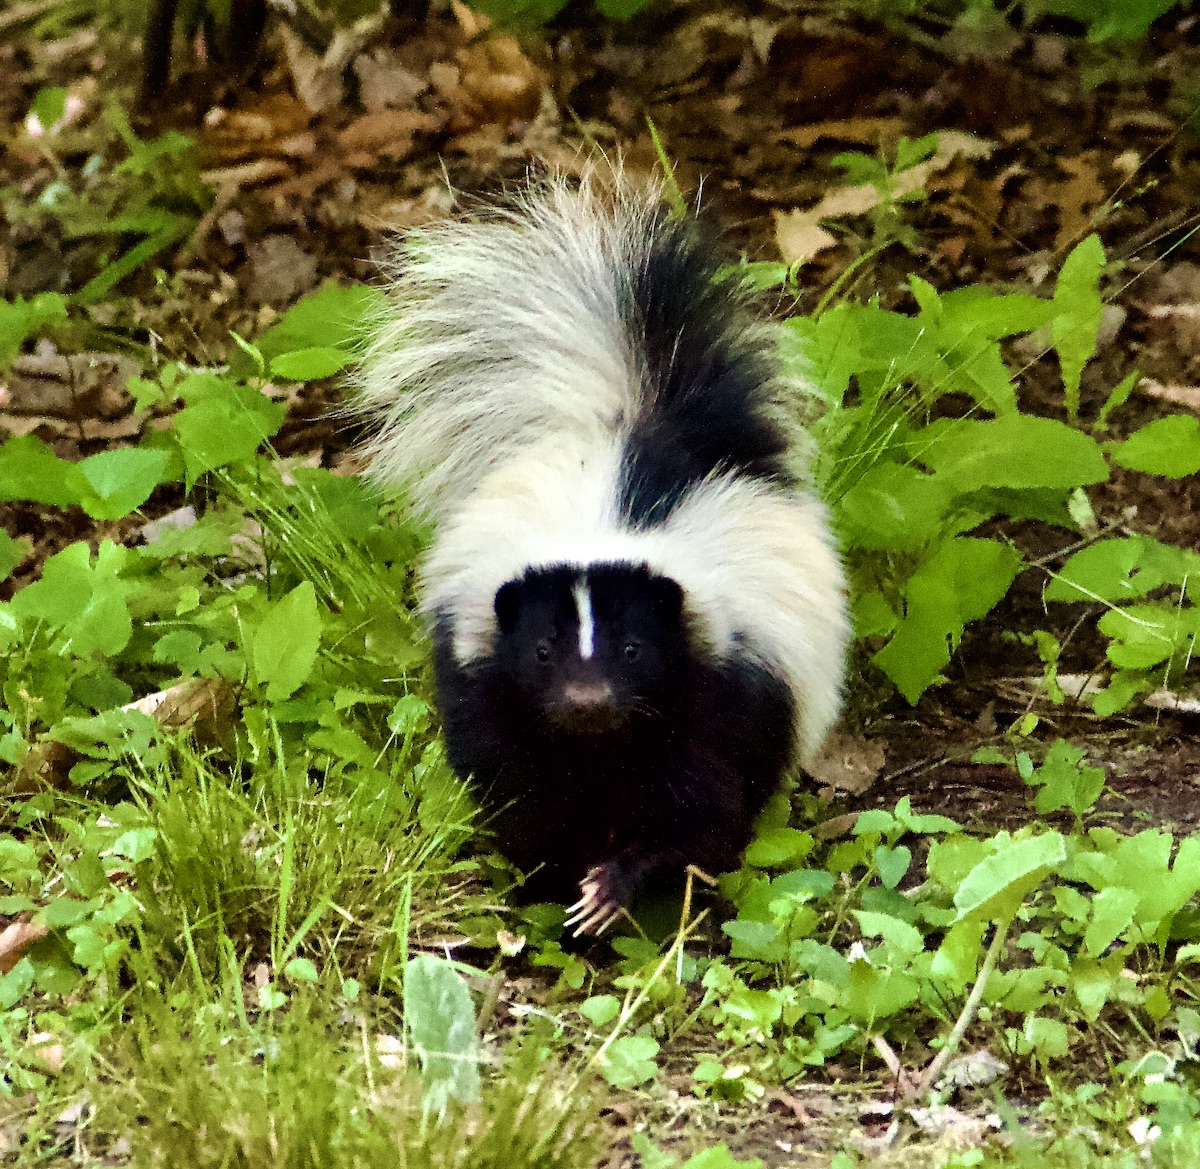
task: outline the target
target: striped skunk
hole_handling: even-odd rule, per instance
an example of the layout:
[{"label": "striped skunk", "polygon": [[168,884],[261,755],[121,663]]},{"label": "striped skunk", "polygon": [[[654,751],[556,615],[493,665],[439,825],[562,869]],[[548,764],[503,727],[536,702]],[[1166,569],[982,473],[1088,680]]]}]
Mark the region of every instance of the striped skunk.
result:
[{"label": "striped skunk", "polygon": [[790,765],[814,753],[839,711],[848,630],[842,573],[822,507],[801,484],[794,431],[768,328],[749,317],[736,281],[724,280],[694,221],[668,216],[656,190],[554,180],[538,185],[509,207],[411,234],[400,246],[391,276],[391,301],[359,374],[358,402],[376,426],[368,451],[375,480],[405,488],[436,529],[423,569],[423,606],[432,624],[435,674],[449,761],[492,812],[499,846],[524,871],[536,870],[530,888],[539,897],[575,901],[568,922],[581,935],[604,929],[647,876],[693,864],[712,873],[736,867],[758,814]]}]

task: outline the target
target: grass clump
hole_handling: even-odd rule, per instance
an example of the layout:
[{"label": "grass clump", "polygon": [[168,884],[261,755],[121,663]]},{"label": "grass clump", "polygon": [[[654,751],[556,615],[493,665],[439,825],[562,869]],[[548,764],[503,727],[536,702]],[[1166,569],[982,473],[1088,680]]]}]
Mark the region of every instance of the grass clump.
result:
[{"label": "grass clump", "polygon": [[397,1165],[420,1169],[528,1166],[532,1169],[571,1169],[595,1164],[606,1144],[595,1101],[577,1078],[544,1061],[537,1040],[506,1050],[476,1105],[453,1104],[442,1116],[426,1107],[425,1089],[410,1050],[386,1025],[386,1005],[348,1002],[310,992],[295,994],[286,1009],[248,1012],[239,985],[227,981],[224,991],[200,1006],[189,992],[163,999],[140,995],[118,1043],[89,1091],[92,1110],[85,1135],[94,1153],[118,1143],[132,1164],[163,1169],[241,1169],[285,1165],[292,1169]]}]

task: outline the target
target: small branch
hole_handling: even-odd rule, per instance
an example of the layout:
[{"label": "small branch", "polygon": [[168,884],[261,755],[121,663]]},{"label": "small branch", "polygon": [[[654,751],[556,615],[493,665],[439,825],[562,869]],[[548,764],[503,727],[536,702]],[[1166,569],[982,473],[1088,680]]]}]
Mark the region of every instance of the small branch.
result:
[{"label": "small branch", "polygon": [[945,1066],[956,1050],[966,1030],[975,1017],[990,975],[995,968],[1006,941],[1012,918],[1003,922],[1003,928],[997,926],[992,942],[986,954],[975,983],[955,1023],[942,1048],[929,1064],[909,1098],[916,1099],[924,1096],[940,1077]]}]

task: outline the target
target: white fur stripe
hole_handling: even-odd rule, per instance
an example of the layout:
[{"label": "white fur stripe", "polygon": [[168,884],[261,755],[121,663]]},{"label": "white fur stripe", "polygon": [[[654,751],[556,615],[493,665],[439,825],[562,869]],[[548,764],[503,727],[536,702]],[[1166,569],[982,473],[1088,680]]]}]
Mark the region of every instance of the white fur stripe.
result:
[{"label": "white fur stripe", "polygon": [[759,662],[788,684],[799,708],[798,747],[802,757],[813,753],[838,714],[849,630],[842,572],[821,503],[802,491],[784,490],[734,475],[715,476],[693,487],[661,525],[630,530],[616,506],[620,469],[619,438],[611,436],[608,446],[561,435],[507,462],[482,481],[441,529],[424,566],[424,604],[428,610],[453,615],[454,656],[464,665],[490,654],[495,636],[495,591],[530,568],[559,565],[581,569],[604,563],[643,565],[681,585],[693,637],[719,659],[738,654]]},{"label": "white fur stripe", "polygon": [[581,660],[590,660],[594,654],[595,625],[590,590],[586,578],[581,578],[574,588],[573,592],[577,610],[579,626],[579,645]]}]

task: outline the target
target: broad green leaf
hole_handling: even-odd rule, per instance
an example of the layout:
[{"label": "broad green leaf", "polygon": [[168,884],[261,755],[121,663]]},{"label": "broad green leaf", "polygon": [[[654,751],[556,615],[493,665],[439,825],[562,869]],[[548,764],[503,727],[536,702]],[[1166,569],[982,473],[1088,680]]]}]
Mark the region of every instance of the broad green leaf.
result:
[{"label": "broad green leaf", "polygon": [[659,1044],[649,1036],[630,1035],[620,1037],[609,1047],[600,1070],[605,1080],[616,1088],[629,1089],[647,1082],[656,1076],[658,1069],[655,1060],[659,1050]]},{"label": "broad green leaf", "polygon": [[886,888],[894,890],[909,869],[912,857],[911,850],[902,845],[892,848],[880,844],[876,849],[873,856],[880,879]]},{"label": "broad green leaf", "polygon": [[723,1143],[712,1148],[704,1150],[694,1155],[684,1162],[680,1169],[763,1169],[765,1162],[756,1158],[746,1161],[735,1158]]},{"label": "broad green leaf", "polygon": [[43,87],[36,92],[28,113],[37,119],[43,129],[49,129],[62,118],[65,112],[68,93],[67,87]]},{"label": "broad green leaf", "polygon": [[1026,1020],[1023,1033],[1026,1040],[1034,1051],[1046,1058],[1061,1058],[1067,1056],[1069,1049],[1069,1034],[1065,1025],[1060,1020],[1037,1016],[1029,1016]]},{"label": "broad green leaf", "polygon": [[252,387],[213,375],[193,375],[182,382],[178,392],[188,405],[175,416],[175,428],[183,457],[189,485],[205,472],[250,458],[262,443],[277,432],[286,418],[286,405],[272,402]]},{"label": "broad green leaf", "polygon": [[919,984],[916,978],[904,971],[880,969],[863,958],[850,963],[850,980],[841,1004],[851,1017],[861,1019],[869,1028],[879,1020],[890,1017],[905,1009],[915,1000],[919,992]]},{"label": "broad green leaf", "polygon": [[993,843],[994,851],[972,869],[956,892],[954,898],[958,921],[968,918],[982,918],[1006,920],[1014,914],[1022,901],[1051,871],[1067,859],[1063,837],[1055,831],[1024,839],[1008,840],[997,838]]},{"label": "broad green leaf", "polygon": [[1174,415],[1151,422],[1133,433],[1129,438],[1112,449],[1112,458],[1115,463],[1128,469],[1174,478],[1183,478],[1200,472],[1200,419],[1190,415]]},{"label": "broad green leaf", "polygon": [[34,336],[47,326],[64,322],[67,318],[66,298],[56,293],[41,293],[28,300],[18,297],[13,300],[0,300],[0,370],[6,369],[20,352],[23,344],[27,339]]},{"label": "broad green leaf", "polygon": [[1146,669],[1176,657],[1189,661],[1195,656],[1197,639],[1200,635],[1200,608],[1160,604],[1142,604],[1107,610],[1098,623],[1099,630],[1112,640],[1106,651],[1109,660],[1122,669]]},{"label": "broad green leaf", "polygon": [[1090,956],[1101,957],[1107,949],[1131,924],[1139,902],[1139,894],[1131,889],[1114,886],[1109,886],[1097,892],[1093,899],[1093,914],[1085,935],[1085,947]]},{"label": "broad green leaf", "polygon": [[296,381],[307,381],[331,377],[345,367],[352,356],[346,351],[329,347],[311,347],[282,354],[270,361],[270,371],[273,376]]},{"label": "broad green leaf", "polygon": [[66,507],[78,503],[86,488],[77,464],[58,458],[43,441],[33,436],[24,436],[11,439],[0,446],[0,500],[22,500],[59,507]]},{"label": "broad green leaf", "polygon": [[19,539],[13,538],[5,529],[0,529],[0,581],[7,579],[12,573],[25,559],[30,553],[32,546],[29,540],[23,538]]},{"label": "broad green leaf", "polygon": [[127,603],[134,586],[121,578],[120,574],[130,556],[128,550],[107,540],[102,542],[94,562],[85,543],[74,543],[45,561],[41,578],[20,591],[11,603],[14,613],[21,617],[45,620],[66,635],[64,650],[78,657],[88,657],[97,652],[109,656],[120,653],[128,643],[132,633],[132,623]]},{"label": "broad green leaf", "polygon": [[1101,541],[1072,555],[1048,585],[1044,595],[1048,601],[1124,601],[1141,597],[1167,583],[1181,585],[1189,578],[1200,575],[1200,553],[1163,544],[1151,537],[1141,535]]},{"label": "broad green leaf", "polygon": [[122,518],[145,502],[161,482],[170,462],[168,451],[137,448],[119,448],[101,452],[82,461],[77,467],[88,488],[81,496],[80,503],[86,513],[96,519],[113,520]]},{"label": "broad green leaf", "polygon": [[[270,367],[280,355],[308,349],[335,349],[351,357],[367,335],[369,322],[381,316],[386,300],[379,289],[366,285],[339,285],[331,281],[300,301],[286,312],[280,320],[255,340],[254,347]],[[254,359],[239,352],[230,363],[233,376],[254,376],[257,372]]]},{"label": "broad green leaf", "polygon": [[878,462],[847,490],[837,504],[838,529],[851,547],[882,549],[917,549],[936,537],[942,528],[952,497],[952,490],[939,477],[925,474],[913,466],[889,461]]},{"label": "broad green leaf", "polygon": [[620,1001],[616,996],[609,994],[593,995],[585,1000],[578,1008],[580,1012],[593,1026],[601,1027],[616,1019],[620,1012]]},{"label": "broad green leaf", "polygon": [[769,922],[740,919],[723,923],[722,930],[734,942],[731,951],[734,958],[767,962],[781,961],[787,954],[787,943],[781,932],[780,927]]},{"label": "broad green leaf", "polygon": [[321,635],[321,619],[312,582],[304,581],[272,607],[257,629],[253,639],[253,662],[258,681],[267,686],[267,698],[274,703],[290,697],[309,677],[316,660]]},{"label": "broad green leaf", "polygon": [[751,844],[744,855],[746,863],[759,868],[782,867],[792,862],[804,859],[813,848],[813,839],[809,833],[787,827],[760,834]]},{"label": "broad green leaf", "polygon": [[900,919],[886,914],[855,909],[854,914],[865,937],[880,937],[884,943],[890,960],[894,962],[907,962],[925,949],[923,935],[915,927]]},{"label": "broad green leaf", "polygon": [[475,1015],[470,993],[465,982],[448,961],[429,955],[418,955],[408,961],[405,968],[403,998],[405,1030],[420,1059],[425,1086],[425,1103],[428,1112],[441,1117],[452,1100],[469,1105],[480,1101],[480,1085]]},{"label": "broad green leaf", "polygon": [[941,679],[941,672],[961,637],[965,623],[983,617],[1004,596],[1023,563],[1016,549],[990,540],[957,537],[944,542],[921,568],[911,576],[905,588],[905,612],[888,644],[872,660],[884,670],[907,700],[915,704],[925,689]]},{"label": "broad green leaf", "polygon": [[1054,488],[1067,489],[1105,481],[1110,473],[1101,448],[1093,438],[1057,420],[1020,414],[989,420],[955,420],[928,428],[929,439],[926,446],[917,453],[920,460],[936,472],[957,491],[965,493],[986,488]]},{"label": "broad green leaf", "polygon": [[1120,970],[1111,970],[1106,961],[1079,957],[1072,962],[1068,978],[1068,987],[1075,996],[1085,1019],[1094,1022],[1105,1005],[1115,997],[1120,988],[1121,976]]}]

